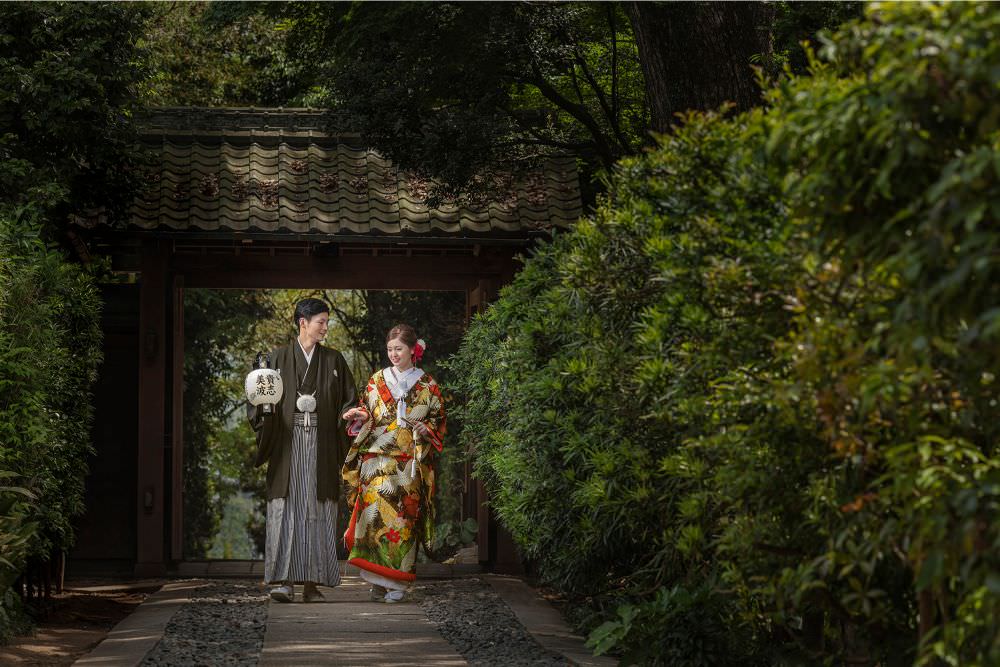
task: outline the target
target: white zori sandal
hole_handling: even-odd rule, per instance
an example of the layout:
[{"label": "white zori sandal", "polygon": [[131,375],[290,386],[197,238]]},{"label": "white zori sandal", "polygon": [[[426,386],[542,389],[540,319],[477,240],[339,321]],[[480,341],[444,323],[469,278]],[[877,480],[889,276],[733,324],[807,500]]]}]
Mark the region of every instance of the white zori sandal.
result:
[{"label": "white zori sandal", "polygon": [[282,603],[292,602],[294,597],[294,587],[290,584],[284,584],[273,588],[270,592],[271,599]]}]

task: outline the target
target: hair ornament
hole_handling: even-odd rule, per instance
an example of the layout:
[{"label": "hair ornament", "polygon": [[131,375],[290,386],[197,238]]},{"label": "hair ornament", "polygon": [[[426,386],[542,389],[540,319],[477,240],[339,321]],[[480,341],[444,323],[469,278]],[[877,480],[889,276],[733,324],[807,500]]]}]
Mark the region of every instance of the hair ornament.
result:
[{"label": "hair ornament", "polygon": [[415,363],[419,363],[423,355],[426,348],[426,342],[422,339],[418,339],[413,349],[413,358]]}]

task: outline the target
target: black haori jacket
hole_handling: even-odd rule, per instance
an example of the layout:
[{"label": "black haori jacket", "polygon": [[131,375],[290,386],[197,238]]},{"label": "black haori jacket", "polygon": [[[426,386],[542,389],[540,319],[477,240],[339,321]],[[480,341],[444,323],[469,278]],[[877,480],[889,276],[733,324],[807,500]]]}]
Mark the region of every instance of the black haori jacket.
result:
[{"label": "black haori jacket", "polygon": [[317,463],[317,500],[338,500],[340,488],[340,470],[347,452],[348,444],[344,423],[341,416],[345,410],[353,406],[356,400],[356,389],[352,375],[342,354],[338,351],[319,345],[315,347],[308,369],[304,355],[296,339],[290,343],[271,352],[271,368],[280,369],[283,387],[283,395],[271,416],[262,416],[260,406],[247,406],[247,418],[256,435],[257,449],[256,466],[267,464],[267,500],[288,497],[294,412],[298,395],[315,391],[316,405],[315,413],[318,418]]}]

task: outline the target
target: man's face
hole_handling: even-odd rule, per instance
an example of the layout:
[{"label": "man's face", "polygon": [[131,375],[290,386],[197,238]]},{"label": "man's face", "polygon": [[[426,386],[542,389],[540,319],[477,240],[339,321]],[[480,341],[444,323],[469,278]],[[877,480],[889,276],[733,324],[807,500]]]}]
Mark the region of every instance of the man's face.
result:
[{"label": "man's face", "polygon": [[322,341],[326,336],[328,329],[329,314],[324,312],[313,316],[308,320],[305,318],[300,318],[299,322],[300,328],[300,335],[304,334],[306,338],[314,344]]}]

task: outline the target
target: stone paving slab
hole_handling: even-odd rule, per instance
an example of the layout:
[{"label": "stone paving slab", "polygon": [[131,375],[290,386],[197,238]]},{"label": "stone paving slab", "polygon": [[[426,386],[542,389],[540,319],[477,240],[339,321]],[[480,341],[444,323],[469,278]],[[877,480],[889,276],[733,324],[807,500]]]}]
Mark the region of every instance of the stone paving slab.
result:
[{"label": "stone paving slab", "polygon": [[394,666],[456,667],[468,664],[439,633],[415,602],[388,604],[369,601],[368,585],[358,577],[345,576],[341,585],[334,589],[319,587],[327,600],[322,603],[269,603],[268,619],[260,665],[264,667],[273,665]]},{"label": "stone paving slab", "polygon": [[74,666],[127,667],[137,665],[162,637],[167,624],[179,608],[186,603],[193,592],[205,583],[200,581],[182,581],[165,584],[160,590],[149,597],[131,614],[120,622],[111,630],[103,641],[89,653],[74,662]]},{"label": "stone paving slab", "polygon": [[83,593],[132,592],[153,593],[157,592],[166,584],[172,580],[160,578],[158,579],[138,579],[127,581],[118,581],[110,582],[105,579],[75,579],[67,580],[64,586],[64,592]]},{"label": "stone paving slab", "polygon": [[538,592],[521,579],[516,577],[492,574],[484,577],[514,613],[518,620],[542,646],[562,655],[581,667],[616,667],[618,660],[605,656],[595,656],[586,648],[584,638],[574,633],[556,609],[540,596]]}]

